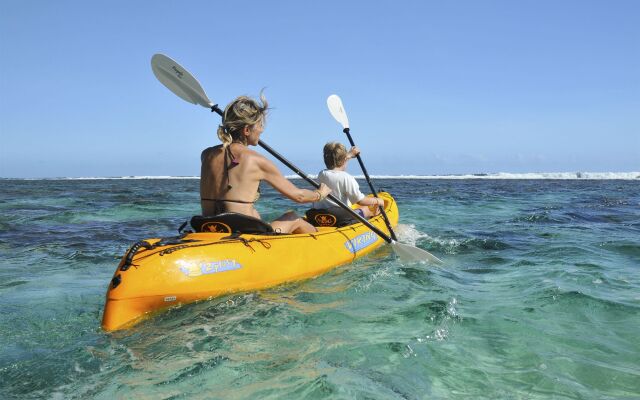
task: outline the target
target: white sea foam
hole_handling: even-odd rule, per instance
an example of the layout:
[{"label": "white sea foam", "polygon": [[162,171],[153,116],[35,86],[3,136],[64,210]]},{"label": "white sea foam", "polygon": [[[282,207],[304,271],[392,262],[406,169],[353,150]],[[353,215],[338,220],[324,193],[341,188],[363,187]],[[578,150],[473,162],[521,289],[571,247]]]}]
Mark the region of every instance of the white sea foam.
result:
[{"label": "white sea foam", "polygon": [[413,224],[408,225],[406,224],[398,224],[395,230],[396,233],[400,242],[414,246],[419,239],[424,238],[431,239],[430,236],[417,230]]},{"label": "white sea foam", "polygon": [[423,239],[431,243],[437,244],[446,254],[455,254],[456,250],[462,243],[456,239],[445,239],[431,236],[426,233],[422,232],[415,228],[415,225],[411,224],[398,224],[395,230],[399,241],[403,243],[415,246],[418,240]]},{"label": "white sea foam", "polygon": [[[546,172],[514,173],[504,172],[487,174],[483,173],[473,174],[430,175],[369,175],[373,179],[404,179],[425,180],[460,179],[458,180],[471,179],[481,179],[490,180],[494,179],[529,180],[636,180],[640,180],[640,170],[633,172]],[[293,179],[301,179],[296,175],[290,175],[286,178]],[[364,175],[353,175],[357,178],[364,179]],[[309,175],[310,178],[315,178],[315,175]]]}]

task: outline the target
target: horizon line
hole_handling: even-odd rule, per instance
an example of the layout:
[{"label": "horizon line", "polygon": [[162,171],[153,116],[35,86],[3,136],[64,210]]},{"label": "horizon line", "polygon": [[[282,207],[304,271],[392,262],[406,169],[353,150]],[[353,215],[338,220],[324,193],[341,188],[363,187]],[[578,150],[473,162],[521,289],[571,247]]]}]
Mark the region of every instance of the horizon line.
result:
[{"label": "horizon line", "polygon": [[[434,175],[416,174],[383,175],[377,174],[368,176],[373,179],[420,179],[424,180],[433,179],[482,179],[489,180],[494,179],[511,180],[551,180],[555,179],[560,180],[633,180],[640,179],[640,171],[631,171],[627,172],[538,172],[516,173],[503,172],[493,173],[451,174],[440,174]],[[8,177],[0,177],[0,180],[23,180],[27,181],[32,180],[141,180],[200,179],[199,176],[144,175],[138,176],[130,175],[128,176],[96,176],[74,177],[38,177],[30,178]],[[302,179],[299,175],[284,175],[288,179]],[[313,179],[317,179],[317,174],[308,174],[307,177]],[[357,179],[365,179],[365,175],[352,175]]]}]

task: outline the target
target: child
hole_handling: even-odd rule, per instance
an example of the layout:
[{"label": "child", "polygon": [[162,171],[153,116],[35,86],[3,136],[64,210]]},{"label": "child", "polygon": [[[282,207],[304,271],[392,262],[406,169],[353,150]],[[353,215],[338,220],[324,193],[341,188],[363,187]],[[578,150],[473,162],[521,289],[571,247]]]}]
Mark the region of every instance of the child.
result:
[{"label": "child", "polygon": [[[345,171],[348,160],[357,156],[360,152],[358,148],[354,146],[348,153],[344,145],[336,142],[330,142],[325,145],[323,150],[324,156],[324,161],[327,168],[321,171],[318,175],[318,181],[327,185],[331,190],[333,195],[347,205],[356,204],[359,206],[354,210],[367,219],[379,213],[378,206],[384,206],[384,200],[374,197],[366,197],[360,191],[359,186],[355,178]],[[325,199],[318,202],[313,202],[313,208],[318,209],[326,209],[337,206],[329,199]],[[375,206],[375,214],[370,210],[369,206]]]}]

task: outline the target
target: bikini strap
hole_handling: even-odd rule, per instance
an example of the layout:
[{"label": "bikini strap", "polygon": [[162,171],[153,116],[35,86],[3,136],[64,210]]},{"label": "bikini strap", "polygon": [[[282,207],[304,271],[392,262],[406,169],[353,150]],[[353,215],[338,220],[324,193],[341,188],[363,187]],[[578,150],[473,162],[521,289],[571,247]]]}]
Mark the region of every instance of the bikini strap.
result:
[{"label": "bikini strap", "polygon": [[235,156],[232,152],[230,147],[233,142],[224,148],[224,169],[225,177],[227,181],[227,191],[231,190],[233,186],[232,186],[230,181],[229,170],[239,164]]}]

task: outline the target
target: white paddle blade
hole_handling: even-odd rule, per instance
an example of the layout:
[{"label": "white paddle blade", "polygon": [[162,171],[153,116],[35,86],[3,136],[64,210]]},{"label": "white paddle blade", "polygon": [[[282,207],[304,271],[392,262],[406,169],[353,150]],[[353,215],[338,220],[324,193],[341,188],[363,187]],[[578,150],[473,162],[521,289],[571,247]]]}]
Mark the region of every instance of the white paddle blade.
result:
[{"label": "white paddle blade", "polygon": [[155,54],[151,60],[151,64],[153,72],[157,79],[166,87],[179,97],[188,102],[194,104],[198,104],[204,107],[210,108],[214,105],[208,98],[204,90],[196,79],[185,69],[172,59],[162,54]]},{"label": "white paddle blade", "polygon": [[345,129],[349,128],[349,124],[348,119],[341,100],[339,96],[333,94],[328,97],[327,101],[327,105],[331,114]]},{"label": "white paddle blade", "polygon": [[392,242],[391,245],[397,255],[402,261],[407,262],[429,262],[437,264],[443,264],[443,262],[435,256],[428,252],[422,249],[412,246],[396,242]]}]

